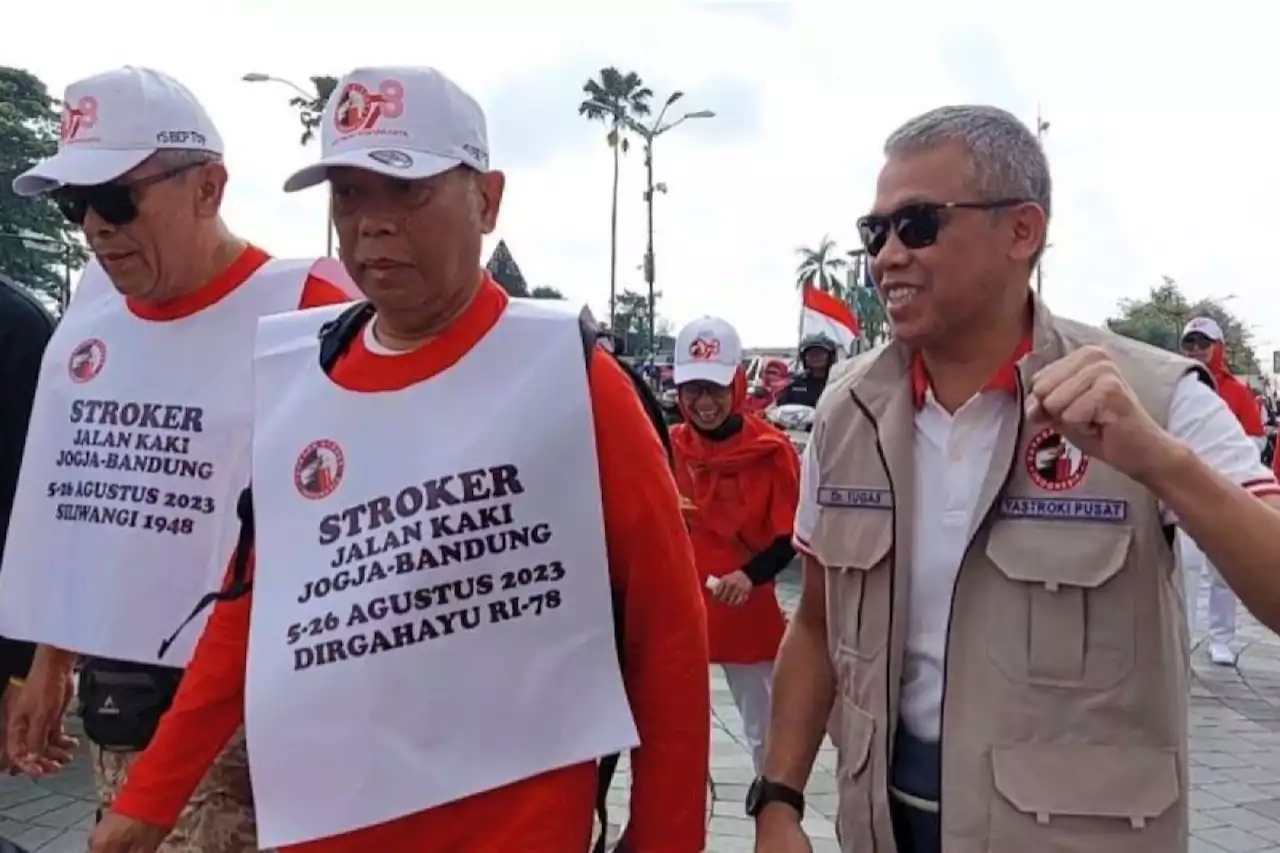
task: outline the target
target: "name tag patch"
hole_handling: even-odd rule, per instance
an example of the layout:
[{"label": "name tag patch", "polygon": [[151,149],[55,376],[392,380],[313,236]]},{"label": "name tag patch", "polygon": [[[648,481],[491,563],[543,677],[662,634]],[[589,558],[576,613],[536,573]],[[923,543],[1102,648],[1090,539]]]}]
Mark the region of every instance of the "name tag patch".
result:
[{"label": "name tag patch", "polygon": [[889,489],[861,488],[835,486],[818,486],[818,502],[819,506],[835,507],[866,508],[892,510],[893,506],[892,494]]},{"label": "name tag patch", "polygon": [[1123,522],[1128,519],[1129,501],[1114,499],[1027,497],[1005,497],[1000,502],[1000,517],[1008,519],[1037,519],[1061,521],[1090,521]]}]

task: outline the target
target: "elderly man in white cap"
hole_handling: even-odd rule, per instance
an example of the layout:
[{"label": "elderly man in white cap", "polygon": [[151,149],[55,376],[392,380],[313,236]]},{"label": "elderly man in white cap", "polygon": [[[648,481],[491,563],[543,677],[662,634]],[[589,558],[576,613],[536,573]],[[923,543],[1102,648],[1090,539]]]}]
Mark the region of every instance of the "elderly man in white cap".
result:
[{"label": "elderly man in white cap", "polygon": [[323,161],[288,180],[289,190],[329,181],[343,260],[369,301],[354,308],[293,313],[262,322],[257,343],[253,491],[257,543],[238,552],[232,573],[252,594],[218,603],[173,708],[90,843],[95,853],[149,852],[230,732],[246,722],[262,844],[295,853],[458,853],[463,850],[568,853],[590,849],[593,811],[608,790],[595,761],[633,746],[630,820],[619,849],[641,853],[699,853],[705,846],[709,703],[708,660],[701,592],[664,449],[629,377],[572,310],[532,300],[512,300],[480,267],[482,238],[494,230],[504,189],[504,174],[490,170],[484,115],[476,101],[432,69],[372,68],[354,71],[341,81],[322,120]]},{"label": "elderly man in white cap", "polygon": [[[126,67],[73,83],[66,91],[59,151],[13,181],[19,197],[50,192],[67,218],[81,228],[94,257],[44,356],[0,576],[0,634],[41,644],[7,724],[7,750],[18,766],[34,774],[48,768],[40,759],[56,741],[73,663],[83,657],[79,692],[103,807],[109,806],[134,757],[146,747],[175,692],[199,631],[183,636],[164,656],[160,645],[204,597],[216,589],[236,539],[235,500],[249,479],[252,396],[251,343],[260,316],[349,300],[355,290],[334,260],[279,261],[229,231],[219,213],[227,183],[221,136],[190,90],[156,70]],[[257,849],[244,740],[238,736],[223,751],[163,848],[171,853],[233,853]]]}]

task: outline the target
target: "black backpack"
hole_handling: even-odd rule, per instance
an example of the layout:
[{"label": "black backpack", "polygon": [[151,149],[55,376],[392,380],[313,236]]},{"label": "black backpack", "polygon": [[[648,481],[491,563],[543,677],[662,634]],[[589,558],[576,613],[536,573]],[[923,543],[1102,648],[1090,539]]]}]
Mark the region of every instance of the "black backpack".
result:
[{"label": "black backpack", "polygon": [[[230,581],[224,589],[204,595],[181,626],[160,646],[161,658],[179,634],[201,611],[217,602],[240,599],[252,589],[252,582],[248,577],[248,557],[254,541],[254,520],[251,486],[240,493],[237,506],[240,529],[234,554]],[[661,405],[648,385],[631,366],[616,357],[610,349],[598,346],[606,336],[584,310],[579,319],[584,359],[589,367],[593,355],[598,349],[607,353],[627,374],[664,448],[670,465],[673,459],[669,433]],[[320,328],[320,365],[326,373],[330,372],[375,312],[372,303],[364,301],[351,306]],[[600,826],[600,834],[592,848],[592,853],[604,853],[608,826],[607,796],[621,756],[615,753],[601,758],[598,764],[598,778],[595,810]],[[620,665],[625,671],[623,606],[616,594],[613,600],[615,640]]]}]

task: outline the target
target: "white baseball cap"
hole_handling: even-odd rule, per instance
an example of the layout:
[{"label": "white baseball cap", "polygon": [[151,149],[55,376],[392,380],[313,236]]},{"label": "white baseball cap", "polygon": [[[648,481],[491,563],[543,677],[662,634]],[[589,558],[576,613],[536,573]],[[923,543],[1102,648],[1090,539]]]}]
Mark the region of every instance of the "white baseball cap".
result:
[{"label": "white baseball cap", "polygon": [[678,334],[675,346],[673,380],[677,385],[693,381],[705,381],[726,387],[732,384],[735,374],[741,368],[742,350],[740,338],[731,324],[719,318],[705,316],[685,325]]},{"label": "white baseball cap", "polygon": [[1200,334],[1216,342],[1224,342],[1224,334],[1219,324],[1210,317],[1195,317],[1188,322],[1182,332],[1183,339],[1193,334]]},{"label": "white baseball cap", "polygon": [[70,84],[64,92],[59,151],[13,180],[13,192],[19,196],[35,196],[65,185],[90,186],[110,182],[136,167],[160,149],[203,150],[220,156],[223,152],[222,138],[202,106],[187,88],[165,74],[150,69],[127,66]]},{"label": "white baseball cap", "polygon": [[327,102],[321,121],[321,160],[289,176],[283,188],[289,193],[324,182],[329,167],[354,167],[397,178],[418,179],[434,176],[462,164],[484,172],[490,166],[485,113],[475,100],[441,72],[427,67],[357,68],[342,79]]}]

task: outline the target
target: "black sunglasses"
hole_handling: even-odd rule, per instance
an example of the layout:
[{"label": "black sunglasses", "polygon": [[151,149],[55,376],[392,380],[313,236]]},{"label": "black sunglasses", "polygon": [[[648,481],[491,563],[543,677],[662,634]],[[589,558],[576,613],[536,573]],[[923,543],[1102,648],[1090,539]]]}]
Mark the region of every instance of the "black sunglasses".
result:
[{"label": "black sunglasses", "polygon": [[173,178],[202,164],[198,163],[189,163],[159,173],[140,178],[130,182],[113,182],[90,186],[63,186],[53,192],[54,200],[62,214],[74,225],[82,226],[90,207],[104,220],[114,226],[126,225],[134,220],[138,214],[135,192]]},{"label": "black sunglasses", "polygon": [[921,202],[906,205],[888,214],[870,214],[857,219],[857,227],[861,241],[868,254],[874,258],[884,248],[891,233],[895,234],[905,247],[912,250],[925,248],[934,244],[943,225],[943,211],[954,210],[993,210],[1011,207],[1026,203],[1027,199],[1008,198],[991,201],[973,202],[949,202],[945,203]]}]

